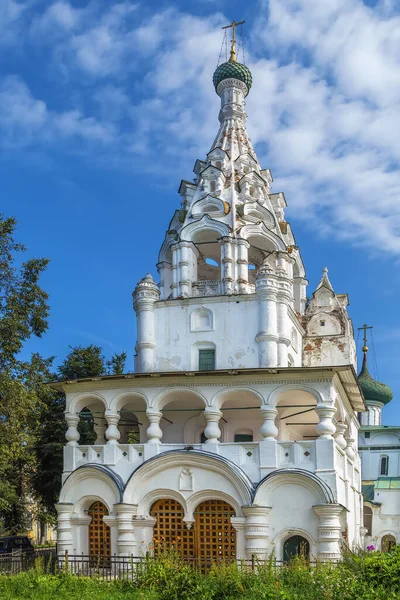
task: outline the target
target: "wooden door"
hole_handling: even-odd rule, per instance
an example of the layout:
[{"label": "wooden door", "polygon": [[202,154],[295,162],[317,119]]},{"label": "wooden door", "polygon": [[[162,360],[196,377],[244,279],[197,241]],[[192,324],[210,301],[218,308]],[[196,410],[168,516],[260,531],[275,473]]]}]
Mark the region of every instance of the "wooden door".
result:
[{"label": "wooden door", "polygon": [[195,526],[196,556],[201,563],[207,564],[213,562],[223,561],[225,562],[236,559],[236,532],[231,523],[231,517],[235,517],[235,512],[231,505],[221,500],[210,500],[200,504],[195,511]]},{"label": "wooden door", "polygon": [[184,510],[181,504],[175,500],[166,498],[156,501],[151,508],[150,514],[157,519],[153,531],[153,539],[154,553],[157,557],[162,551],[176,549],[182,556],[189,559],[194,557],[195,552],[194,545],[194,534],[193,529],[188,529],[184,520]]},{"label": "wooden door", "polygon": [[104,522],[103,517],[109,514],[106,506],[101,501],[95,501],[90,507],[88,511],[88,515],[91,516],[91,521],[89,525],[89,556],[93,558],[96,557],[111,556],[111,542],[110,527]]}]

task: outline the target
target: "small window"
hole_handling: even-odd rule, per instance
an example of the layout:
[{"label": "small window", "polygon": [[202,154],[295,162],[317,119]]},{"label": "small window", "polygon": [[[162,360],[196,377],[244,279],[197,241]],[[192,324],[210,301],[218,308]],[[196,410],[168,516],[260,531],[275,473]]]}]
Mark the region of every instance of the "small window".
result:
[{"label": "small window", "polygon": [[215,166],[217,167],[215,168],[222,169],[222,165],[221,161],[216,161]]},{"label": "small window", "polygon": [[387,456],[382,456],[380,462],[380,475],[387,476],[388,474],[388,464],[389,460]]},{"label": "small window", "polygon": [[325,326],[325,320],[321,320],[320,322],[320,326],[323,327]]},{"label": "small window", "polygon": [[216,184],[215,181],[211,181],[210,184],[210,190],[211,192],[215,192],[216,188]]},{"label": "small window", "polygon": [[[365,432],[365,439],[371,438],[370,437],[370,432]],[[361,417],[361,414],[360,415]]]},{"label": "small window", "polygon": [[206,350],[199,350],[199,369],[200,371],[207,370],[214,370],[215,368],[215,350],[213,349],[208,349]]},{"label": "small window", "polygon": [[364,505],[364,517],[363,522],[364,526],[367,530],[366,536],[371,536],[372,532],[372,520],[373,516],[372,509],[368,506]]},{"label": "small window", "polygon": [[234,442],[242,443],[253,442],[253,435],[251,434],[235,434],[234,438]]}]

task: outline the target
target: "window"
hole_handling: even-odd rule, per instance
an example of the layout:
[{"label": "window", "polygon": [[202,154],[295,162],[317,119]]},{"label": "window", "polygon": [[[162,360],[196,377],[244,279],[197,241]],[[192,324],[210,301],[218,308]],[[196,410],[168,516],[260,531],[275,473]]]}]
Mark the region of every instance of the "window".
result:
[{"label": "window", "polygon": [[321,320],[320,322],[320,326],[323,327],[325,326],[325,320]]},{"label": "window", "polygon": [[253,442],[253,435],[251,434],[242,434],[238,433],[240,434],[235,434],[234,438],[234,442],[242,443]]},{"label": "window", "polygon": [[216,185],[215,181],[211,181],[210,184],[210,191],[213,192],[216,190]]},{"label": "window", "polygon": [[364,513],[363,522],[364,526],[367,530],[366,536],[371,536],[372,532],[372,519],[373,515],[372,510],[369,506],[365,505],[364,506]]},{"label": "window", "polygon": [[388,470],[389,458],[386,456],[382,456],[380,460],[380,475],[387,476],[388,474]]},{"label": "window", "polygon": [[199,369],[200,371],[205,370],[214,370],[215,368],[215,350],[213,349],[208,349],[206,350],[199,350]]},{"label": "window", "polygon": [[[371,438],[370,437],[370,432],[365,432],[365,439]],[[360,415],[361,417],[361,412]]]},{"label": "window", "polygon": [[222,165],[221,161],[216,161],[215,166],[217,167],[215,168],[222,169]]}]

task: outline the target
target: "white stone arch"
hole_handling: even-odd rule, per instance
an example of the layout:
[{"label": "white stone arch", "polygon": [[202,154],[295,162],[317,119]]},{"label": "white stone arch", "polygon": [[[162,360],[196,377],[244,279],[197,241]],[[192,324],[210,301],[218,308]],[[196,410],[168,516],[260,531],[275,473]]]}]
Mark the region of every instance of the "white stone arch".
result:
[{"label": "white stone arch", "polygon": [[251,244],[254,243],[258,248],[269,252],[274,251],[286,251],[286,245],[284,242],[279,236],[269,229],[263,224],[251,224],[243,226],[240,230],[240,236],[245,239]]},{"label": "white stone arch", "polygon": [[202,237],[208,232],[216,233],[218,237],[223,237],[229,235],[229,227],[225,223],[211,219],[208,215],[204,215],[201,219],[195,221],[187,225],[183,228],[181,232],[180,237],[182,241],[195,241],[198,233]]},{"label": "white stone arch", "polygon": [[133,389],[131,390],[124,390],[119,392],[114,395],[110,403],[110,407],[113,412],[120,414],[120,419],[118,425],[121,435],[119,443],[128,443],[129,435],[133,430],[137,439],[137,443],[141,443],[145,442],[147,438],[146,434],[149,424],[146,414],[146,411],[149,407],[148,399],[144,393]]},{"label": "white stone arch", "polygon": [[265,403],[265,399],[263,395],[257,390],[250,386],[231,387],[227,386],[221,390],[217,391],[211,399],[210,406],[220,409],[223,407],[223,404],[229,401],[231,395],[238,393],[244,392],[251,395],[260,402],[260,407]]},{"label": "white stone arch", "polygon": [[74,505],[73,512],[74,515],[78,515],[82,517],[86,516],[86,512],[94,502],[99,501],[103,503],[107,508],[109,515],[114,514],[114,507],[108,505],[106,501],[101,496],[94,494],[89,494],[85,496],[82,496],[78,502]]},{"label": "white stone arch", "polygon": [[122,479],[115,473],[105,467],[90,464],[82,467],[79,467],[68,476],[61,489],[59,503],[70,503],[77,508],[78,514],[88,495],[88,490],[90,490],[90,496],[95,497],[106,505],[111,515],[114,504],[121,502],[123,487]]},{"label": "white stone arch", "polygon": [[303,384],[300,382],[298,383],[288,384],[284,384],[277,387],[273,390],[270,393],[265,404],[274,407],[276,407],[280,395],[287,391],[302,391],[307,392],[314,396],[317,402],[317,403],[325,401],[322,395],[318,390],[309,386]]},{"label": "white stone arch", "polygon": [[198,216],[205,214],[212,213],[212,216],[225,216],[225,212],[226,212],[224,203],[221,199],[210,195],[205,196],[205,197],[198,200],[193,204],[192,209],[192,214]]},{"label": "white stone arch", "polygon": [[148,497],[150,493],[162,490],[165,495],[167,489],[171,493],[175,493],[179,483],[179,477],[183,467],[189,467],[192,473],[194,490],[210,488],[216,493],[223,493],[235,499],[238,506],[251,504],[252,491],[253,487],[248,477],[237,465],[222,457],[199,451],[170,451],[161,454],[147,461],[136,470],[127,481],[123,495],[123,502],[141,505],[144,498]]},{"label": "white stone arch", "polygon": [[[260,505],[271,506],[270,502],[275,491],[281,487],[289,484],[307,489],[314,497],[314,504],[325,504],[334,503],[336,499],[330,487],[316,475],[310,472],[300,469],[279,469],[272,472],[259,482],[256,488],[253,502]],[[310,509],[314,505],[309,505]]]},{"label": "white stone arch", "polygon": [[203,331],[214,331],[214,314],[212,310],[206,307],[202,306],[201,307],[193,310],[190,315],[190,329],[192,332]]},{"label": "white stone arch", "polygon": [[179,491],[168,488],[161,488],[150,491],[138,504],[137,514],[149,516],[151,509],[155,502],[159,500],[166,499],[172,499],[180,503],[184,511],[185,517],[183,518],[187,518],[188,512],[187,503],[185,498]]},{"label": "white stone arch", "polygon": [[67,409],[66,412],[74,413],[78,413],[85,407],[89,408],[92,406],[97,406],[102,405],[105,411],[109,408],[108,402],[105,397],[101,394],[97,392],[82,392],[73,397],[67,405]]},{"label": "white stone arch", "polygon": [[160,249],[159,255],[158,258],[158,262],[166,262],[170,264],[172,264],[172,246],[177,243],[177,240],[172,237],[168,236],[164,241]]},{"label": "white stone arch", "polygon": [[190,496],[187,502],[188,517],[191,519],[194,518],[194,513],[197,507],[203,502],[216,499],[221,500],[230,504],[235,511],[235,517],[243,517],[243,514],[241,506],[238,502],[237,499],[228,494],[224,492],[209,489],[205,489],[197,492]]},{"label": "white stone arch", "polygon": [[151,403],[149,408],[160,411],[168,404],[175,401],[175,398],[180,397],[181,399],[184,394],[186,394],[189,396],[195,395],[202,403],[205,408],[207,405],[207,400],[204,395],[197,390],[192,388],[180,387],[176,388],[171,388],[165,389],[158,393],[153,399]]}]

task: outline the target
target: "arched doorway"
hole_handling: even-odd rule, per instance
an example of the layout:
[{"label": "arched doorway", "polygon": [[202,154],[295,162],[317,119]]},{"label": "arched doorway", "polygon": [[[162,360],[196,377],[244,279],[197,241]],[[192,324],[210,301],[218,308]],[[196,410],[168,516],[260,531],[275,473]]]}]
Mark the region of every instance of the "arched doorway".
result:
[{"label": "arched doorway", "polygon": [[224,561],[236,559],[236,531],[232,525],[231,518],[235,516],[235,512],[231,505],[222,500],[209,500],[199,504],[194,513],[195,517],[195,527],[196,555],[199,560],[207,562],[222,560]]},{"label": "arched doorway", "polygon": [[389,534],[382,536],[381,544],[381,548],[382,552],[388,552],[392,550],[396,545],[396,541],[394,536],[390,534]]},{"label": "arched doorway", "polygon": [[157,557],[163,550],[173,547],[186,558],[191,558],[195,556],[194,545],[194,534],[193,529],[188,529],[185,522],[183,521],[184,515],[184,510],[181,504],[177,500],[167,498],[156,501],[152,506],[149,514],[157,519],[153,531],[153,541],[154,553]]},{"label": "arched doorway", "polygon": [[309,560],[310,554],[310,546],[308,540],[303,537],[299,535],[289,537],[284,543],[283,552],[283,558],[284,562],[288,562],[294,558],[298,556]]},{"label": "arched doorway", "polygon": [[111,541],[110,528],[104,521],[104,517],[109,514],[106,506],[101,501],[95,501],[90,507],[87,514],[92,518],[88,528],[89,530],[89,554],[90,558],[109,556],[111,555]]}]

